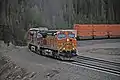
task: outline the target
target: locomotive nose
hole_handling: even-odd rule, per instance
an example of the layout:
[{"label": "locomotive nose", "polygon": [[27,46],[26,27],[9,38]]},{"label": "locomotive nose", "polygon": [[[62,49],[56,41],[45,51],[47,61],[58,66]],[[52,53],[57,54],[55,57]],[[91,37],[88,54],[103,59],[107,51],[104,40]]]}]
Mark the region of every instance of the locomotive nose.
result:
[{"label": "locomotive nose", "polygon": [[67,39],[67,43],[69,40],[70,39]]},{"label": "locomotive nose", "polygon": [[67,42],[72,41],[72,39],[67,39]]},{"label": "locomotive nose", "polygon": [[73,44],[72,39],[67,39],[67,42],[66,42],[64,47],[63,50],[68,51],[70,51],[75,50],[74,43]]}]

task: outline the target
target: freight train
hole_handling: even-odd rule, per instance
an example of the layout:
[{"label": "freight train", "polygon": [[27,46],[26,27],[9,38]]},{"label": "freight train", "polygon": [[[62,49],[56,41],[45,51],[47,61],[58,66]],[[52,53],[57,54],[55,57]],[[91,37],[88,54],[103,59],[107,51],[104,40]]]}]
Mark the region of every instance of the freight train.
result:
[{"label": "freight train", "polygon": [[77,33],[76,30],[51,30],[40,28],[32,28],[30,29],[29,30],[27,36],[28,47],[31,51],[36,53],[40,55],[46,56],[50,56],[57,59],[64,60],[70,60],[74,57],[78,56],[77,53],[77,42],[76,37]]},{"label": "freight train", "polygon": [[118,24],[74,24],[73,29],[76,30],[77,30],[77,38],[78,40],[93,39],[107,39],[116,38],[120,38],[120,25]]}]

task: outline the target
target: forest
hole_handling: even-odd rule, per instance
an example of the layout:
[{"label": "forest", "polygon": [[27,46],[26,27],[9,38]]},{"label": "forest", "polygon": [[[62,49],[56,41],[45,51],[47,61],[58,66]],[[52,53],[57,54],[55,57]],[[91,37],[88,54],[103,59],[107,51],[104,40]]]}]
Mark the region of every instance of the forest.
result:
[{"label": "forest", "polygon": [[120,10],[119,8],[120,0],[0,0],[0,39],[5,41],[8,40],[15,44],[18,42],[24,42],[24,36],[27,30],[31,27],[41,26],[45,26],[49,28],[50,29],[70,28],[71,28],[74,26],[72,25],[77,23],[82,24],[119,24],[120,22]]}]

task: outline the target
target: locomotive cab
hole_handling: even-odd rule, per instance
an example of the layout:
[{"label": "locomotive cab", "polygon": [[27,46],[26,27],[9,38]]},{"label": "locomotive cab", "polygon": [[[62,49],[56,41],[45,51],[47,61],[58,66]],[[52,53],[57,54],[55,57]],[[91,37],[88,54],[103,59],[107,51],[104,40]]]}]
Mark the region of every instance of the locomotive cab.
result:
[{"label": "locomotive cab", "polygon": [[76,55],[77,51],[76,47],[77,45],[76,46],[77,42],[75,38],[76,36],[76,31],[74,30],[61,30],[63,31],[58,31],[57,34],[58,47],[59,49],[60,55],[68,58],[73,58],[71,57],[77,56],[77,53]]}]

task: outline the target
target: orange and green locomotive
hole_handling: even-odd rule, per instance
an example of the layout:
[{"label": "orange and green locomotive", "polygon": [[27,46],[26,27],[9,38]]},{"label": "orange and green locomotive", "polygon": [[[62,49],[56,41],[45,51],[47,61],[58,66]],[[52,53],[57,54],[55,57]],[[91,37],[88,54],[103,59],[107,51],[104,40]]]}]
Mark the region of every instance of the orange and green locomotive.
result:
[{"label": "orange and green locomotive", "polygon": [[74,30],[46,30],[42,31],[38,29],[31,29],[30,31],[29,29],[28,36],[29,36],[28,41],[28,47],[31,51],[36,52],[41,55],[50,56],[58,59],[65,60],[70,60],[74,57],[77,56],[77,46],[76,35],[76,31]]}]

